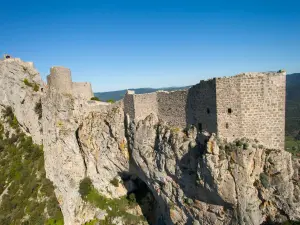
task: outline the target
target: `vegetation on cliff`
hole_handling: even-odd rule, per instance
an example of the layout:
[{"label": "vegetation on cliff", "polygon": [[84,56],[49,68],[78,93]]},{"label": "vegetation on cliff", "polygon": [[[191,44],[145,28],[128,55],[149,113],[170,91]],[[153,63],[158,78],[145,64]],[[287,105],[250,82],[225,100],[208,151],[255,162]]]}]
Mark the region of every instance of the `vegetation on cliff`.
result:
[{"label": "vegetation on cliff", "polygon": [[[111,224],[115,218],[121,217],[123,222],[126,224],[137,224],[142,221],[145,221],[145,217],[141,216],[134,215],[128,212],[131,208],[137,207],[138,205],[136,201],[135,196],[133,193],[128,196],[124,196],[120,198],[111,199],[104,196],[97,191],[94,187],[90,179],[86,178],[81,181],[79,191],[83,199],[98,208],[106,211],[107,215],[104,220],[99,220],[99,224],[103,225],[107,225]],[[98,220],[93,220],[85,224],[93,224]]]},{"label": "vegetation on cliff", "polygon": [[27,137],[21,130],[11,108],[7,107],[3,112],[7,124],[11,125],[11,132],[5,130],[4,125],[0,123],[0,210],[0,225],[13,224],[63,224],[63,218],[56,198],[54,192],[54,188],[51,181],[46,178],[44,166],[44,162],[43,147],[33,143],[31,137]]}]

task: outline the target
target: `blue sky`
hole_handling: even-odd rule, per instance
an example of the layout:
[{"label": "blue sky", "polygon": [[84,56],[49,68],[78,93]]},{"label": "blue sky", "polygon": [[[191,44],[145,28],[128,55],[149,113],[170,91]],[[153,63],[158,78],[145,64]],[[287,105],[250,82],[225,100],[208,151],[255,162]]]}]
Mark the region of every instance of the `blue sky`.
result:
[{"label": "blue sky", "polygon": [[88,1],[54,1],[2,1],[0,11],[0,53],[8,53],[27,61],[33,61],[44,80],[48,74],[50,66],[59,65],[71,68],[73,81],[91,81],[94,92],[143,87],[156,87],[179,86],[194,84],[209,77],[228,76],[241,72],[252,71],[264,71],[277,70],[283,68],[289,73],[300,72],[300,1],[255,0],[249,1],[213,1],[175,1],[146,1],[142,0],[138,1]]}]

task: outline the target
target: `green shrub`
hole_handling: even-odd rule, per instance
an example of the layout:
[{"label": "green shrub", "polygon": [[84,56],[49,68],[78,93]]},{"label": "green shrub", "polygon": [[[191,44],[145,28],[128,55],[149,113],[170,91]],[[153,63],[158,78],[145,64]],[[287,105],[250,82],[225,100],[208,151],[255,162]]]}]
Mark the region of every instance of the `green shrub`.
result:
[{"label": "green shrub", "polygon": [[[63,217],[54,193],[54,189],[52,183],[45,176],[45,170],[43,165],[44,161],[42,146],[39,146],[33,143],[31,137],[27,137],[19,128],[18,124],[16,123],[16,130],[19,129],[19,133],[13,134],[9,138],[9,132],[6,132],[8,138],[4,139],[3,135],[0,135],[0,143],[4,151],[0,151],[0,193],[10,184],[6,195],[3,196],[0,211],[0,224],[50,224],[63,225]],[[14,123],[14,116],[11,108],[6,108],[6,117],[10,119]],[[4,130],[2,125],[0,125],[0,133],[4,134]],[[28,220],[23,222],[21,221],[28,216]],[[43,189],[44,184],[48,184],[48,187]],[[42,200],[38,199],[40,196]],[[47,211],[49,215],[45,213]]]},{"label": "green shrub", "polygon": [[241,140],[236,140],[236,146],[241,147],[243,144]]},{"label": "green shrub", "polygon": [[248,149],[249,145],[248,143],[244,143],[243,145],[243,149],[246,150]]},{"label": "green shrub", "polygon": [[23,81],[26,86],[32,87],[35,92],[39,91],[39,85],[38,84],[34,82],[34,83],[29,82],[29,81],[26,77]]},{"label": "green shrub", "polygon": [[119,180],[115,177],[114,179],[109,182],[116,187],[119,187]]},{"label": "green shrub", "polygon": [[97,97],[95,96],[91,98],[91,100],[98,101],[99,101],[101,100]]},{"label": "green shrub", "polygon": [[32,87],[33,86],[31,82],[30,83],[26,77],[23,81],[25,85],[30,86],[28,87]]},{"label": "green shrub", "polygon": [[122,217],[125,224],[136,224],[141,221],[146,219],[142,217],[131,214],[127,212],[128,209],[136,206],[136,201],[135,196],[132,192],[128,197],[124,196],[120,198],[111,199],[104,196],[99,193],[93,186],[89,178],[84,178],[80,183],[80,189],[79,191],[84,200],[90,203],[96,207],[106,211],[108,214],[103,221],[98,221],[102,224],[112,224],[112,219],[118,217]]},{"label": "green shrub", "polygon": [[269,178],[265,173],[261,173],[260,176],[260,181],[264,188],[269,188]]},{"label": "green shrub", "polygon": [[115,103],[115,100],[111,99],[107,100],[108,103]]},{"label": "green shrub", "polygon": [[90,193],[93,188],[92,182],[90,178],[87,177],[85,178],[80,182],[79,191],[80,194],[82,198],[86,198],[89,193]]},{"label": "green shrub", "polygon": [[136,197],[134,193],[130,193],[132,194],[129,194],[128,199],[131,204],[136,204]]},{"label": "green shrub", "polygon": [[40,91],[39,90],[39,85],[35,83],[34,82],[33,90],[36,92]]}]

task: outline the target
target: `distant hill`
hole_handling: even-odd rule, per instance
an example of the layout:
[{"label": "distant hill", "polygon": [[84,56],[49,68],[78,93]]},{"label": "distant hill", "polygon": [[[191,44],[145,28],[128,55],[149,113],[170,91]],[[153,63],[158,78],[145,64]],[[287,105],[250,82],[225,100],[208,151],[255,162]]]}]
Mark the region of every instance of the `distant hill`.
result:
[{"label": "distant hill", "polygon": [[[300,138],[300,133],[299,135],[300,129],[300,73],[295,73],[293,74],[287,75],[286,85],[287,89],[286,96],[286,135]],[[106,101],[112,99],[116,101],[122,99],[127,91],[125,90],[119,90],[117,91],[105,92],[101,92],[95,93],[95,96],[99,97],[102,101]],[[177,87],[157,88],[159,89],[151,88],[147,88],[129,89],[134,90],[136,94],[151,93],[160,90],[164,90],[168,91],[185,89],[191,86],[186,86],[184,87]]]},{"label": "distant hill", "polygon": [[[100,92],[94,93],[95,96],[99,98],[103,101],[106,101],[111,99],[115,101],[117,101],[123,98],[127,90],[117,90],[119,91],[104,92]],[[130,90],[134,90],[136,94],[140,94],[149,93],[155,92],[159,90],[170,91],[186,89],[190,87],[191,86],[187,86],[183,87],[175,87],[157,88],[147,88],[129,89]]]},{"label": "distant hill", "polygon": [[295,73],[287,76],[286,85],[286,90],[287,88],[286,95],[286,135],[297,137],[297,139],[300,139],[300,133],[299,135],[300,129],[300,73]]}]

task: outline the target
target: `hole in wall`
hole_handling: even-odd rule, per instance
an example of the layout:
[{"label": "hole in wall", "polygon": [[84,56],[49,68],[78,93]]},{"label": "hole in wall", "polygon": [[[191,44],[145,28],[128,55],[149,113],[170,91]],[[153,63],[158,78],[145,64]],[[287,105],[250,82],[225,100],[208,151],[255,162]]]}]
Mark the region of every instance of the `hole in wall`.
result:
[{"label": "hole in wall", "polygon": [[41,92],[43,92],[43,88],[41,88]]},{"label": "hole in wall", "polygon": [[202,123],[198,123],[198,130],[201,132],[203,128],[202,127]]},{"label": "hole in wall", "polygon": [[207,108],[207,114],[210,114],[210,110],[211,109]]},{"label": "hole in wall", "polygon": [[228,114],[231,114],[232,113],[232,109],[230,108],[228,108]]},{"label": "hole in wall", "polygon": [[227,122],[225,126],[226,128],[227,130],[229,128],[229,124]]}]

